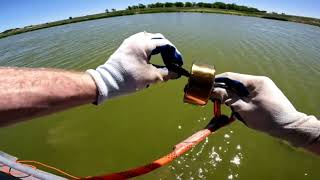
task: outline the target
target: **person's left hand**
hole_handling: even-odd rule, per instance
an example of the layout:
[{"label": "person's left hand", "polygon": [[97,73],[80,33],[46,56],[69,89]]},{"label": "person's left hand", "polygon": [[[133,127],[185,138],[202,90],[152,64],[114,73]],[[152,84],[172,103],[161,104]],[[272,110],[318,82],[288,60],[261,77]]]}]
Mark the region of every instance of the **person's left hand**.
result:
[{"label": "person's left hand", "polygon": [[179,66],[183,65],[182,57],[180,53],[170,41],[165,38],[162,34],[158,33],[154,34],[145,32],[141,32],[131,36],[125,40],[120,46],[110,57],[105,64],[98,66],[95,70],[91,69],[87,70],[94,80],[97,86],[99,93],[96,103],[100,103],[107,99],[131,93],[147,87],[150,83],[151,84],[177,78],[180,76],[175,73],[170,71],[165,67],[158,68],[150,64],[151,55],[161,53],[164,62],[166,63],[170,62]]}]

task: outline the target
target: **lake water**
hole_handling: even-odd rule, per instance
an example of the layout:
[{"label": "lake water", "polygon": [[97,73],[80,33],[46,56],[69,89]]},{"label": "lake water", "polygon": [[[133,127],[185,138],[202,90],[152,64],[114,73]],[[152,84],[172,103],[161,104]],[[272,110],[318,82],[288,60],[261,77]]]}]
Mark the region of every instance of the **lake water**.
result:
[{"label": "lake water", "polygon": [[[37,67],[48,67],[81,70],[93,68],[102,63],[110,56],[126,37],[139,31],[158,32],[163,34],[175,44],[183,54],[185,65],[188,69],[194,60],[215,65],[218,73],[229,71],[268,76],[272,78],[299,110],[319,117],[320,83],[320,28],[314,26],[248,17],[212,14],[182,13],[171,13],[169,14],[151,14],[120,17],[83,22],[45,29],[0,39],[0,66]],[[186,79],[182,78],[165,84],[155,85],[134,95],[113,99],[100,106],[87,105],[60,113],[0,129],[0,150],[13,154],[22,159],[32,159],[58,167],[78,176],[98,175],[104,173],[122,170],[147,163],[163,155],[171,150],[173,145],[204,126],[210,120],[212,105],[198,107],[182,103],[183,91]],[[189,153],[173,163],[139,179],[259,179],[263,180],[278,179],[319,179],[320,158],[300,149],[293,148],[282,141],[250,129],[239,122],[235,122],[212,136]],[[155,57],[152,61],[161,63],[160,57]]]}]

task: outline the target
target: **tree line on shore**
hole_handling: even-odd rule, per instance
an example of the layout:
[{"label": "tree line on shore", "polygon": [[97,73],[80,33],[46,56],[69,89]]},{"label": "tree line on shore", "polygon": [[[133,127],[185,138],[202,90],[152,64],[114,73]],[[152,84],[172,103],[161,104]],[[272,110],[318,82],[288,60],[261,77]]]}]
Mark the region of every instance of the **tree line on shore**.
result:
[{"label": "tree line on shore", "polygon": [[158,3],[146,4],[148,5],[141,4],[130,6],[127,7],[126,10],[147,9],[145,8],[184,8],[182,7],[191,8],[193,7],[198,8],[213,8],[227,10],[243,11],[248,12],[257,13],[261,12],[265,13],[267,11],[260,11],[259,9],[251,7],[241,5],[233,4],[235,3],[230,4],[221,2],[207,3],[201,2],[195,3],[197,2],[164,2],[166,3],[156,2]]}]

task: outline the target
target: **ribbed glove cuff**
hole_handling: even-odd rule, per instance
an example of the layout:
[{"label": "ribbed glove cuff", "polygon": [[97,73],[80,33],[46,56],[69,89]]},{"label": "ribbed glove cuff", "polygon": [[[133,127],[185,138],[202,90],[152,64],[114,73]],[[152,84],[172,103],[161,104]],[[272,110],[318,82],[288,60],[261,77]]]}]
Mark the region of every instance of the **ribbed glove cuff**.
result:
[{"label": "ribbed glove cuff", "polygon": [[270,134],[279,138],[286,140],[292,144],[293,146],[300,147],[305,147],[317,141],[319,141],[320,133],[320,121],[318,120],[313,116],[308,116],[302,113],[299,113],[297,117],[298,119],[294,121],[291,123],[287,124],[280,128],[274,129]]}]

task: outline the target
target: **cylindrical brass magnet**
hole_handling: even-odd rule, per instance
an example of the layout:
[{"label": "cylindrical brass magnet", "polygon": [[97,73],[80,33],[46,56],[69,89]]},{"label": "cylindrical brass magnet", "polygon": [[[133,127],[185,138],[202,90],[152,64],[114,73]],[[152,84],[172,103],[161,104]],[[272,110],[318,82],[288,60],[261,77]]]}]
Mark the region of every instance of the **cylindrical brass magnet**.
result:
[{"label": "cylindrical brass magnet", "polygon": [[214,66],[205,64],[193,64],[191,70],[190,76],[187,84],[185,87],[184,102],[193,104],[198,105],[205,105],[208,101],[211,95],[213,88],[214,88],[215,72]]}]

